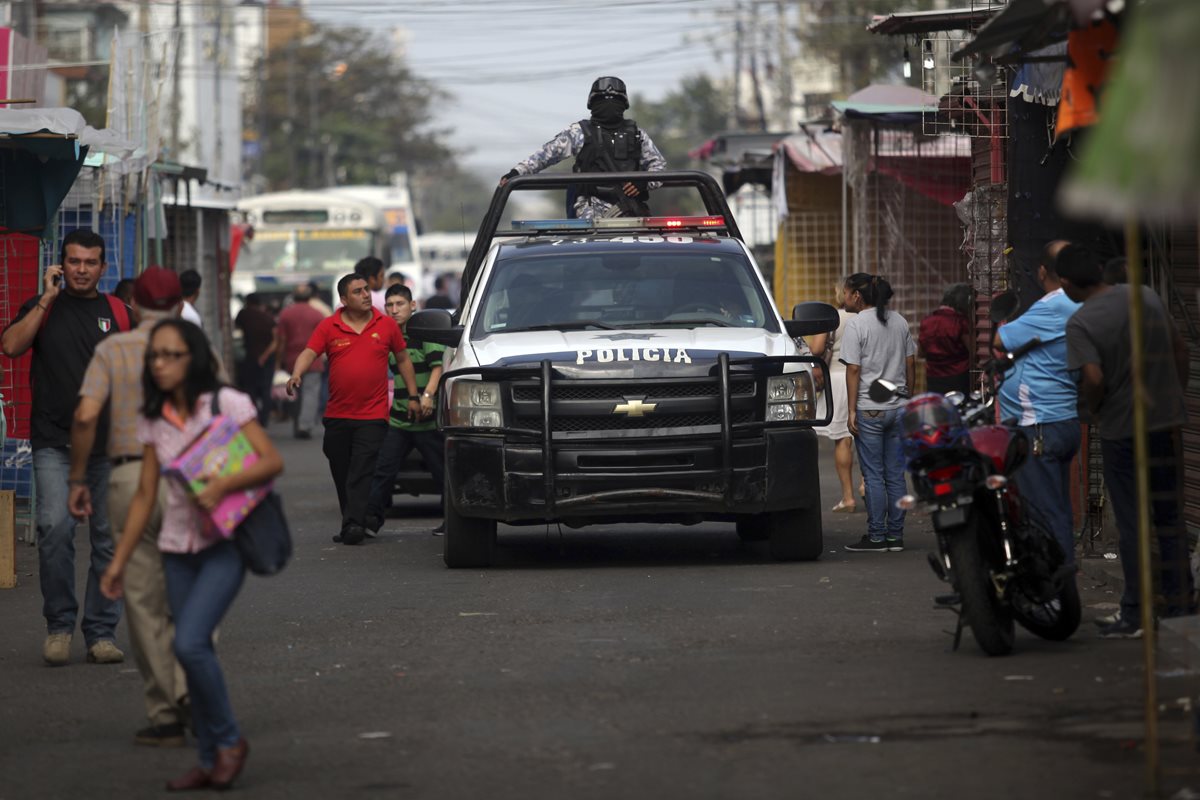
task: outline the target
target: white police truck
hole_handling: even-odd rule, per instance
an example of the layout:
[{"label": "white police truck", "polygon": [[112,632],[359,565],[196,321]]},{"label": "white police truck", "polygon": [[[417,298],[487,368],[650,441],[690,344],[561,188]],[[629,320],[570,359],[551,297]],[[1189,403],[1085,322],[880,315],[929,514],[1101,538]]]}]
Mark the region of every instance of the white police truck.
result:
[{"label": "white police truck", "polygon": [[609,184],[645,178],[644,174],[589,174],[521,176],[498,188],[465,268],[462,305],[456,312],[420,311],[408,324],[409,335],[448,345],[438,413],[446,440],[445,561],[449,567],[481,567],[492,562],[498,522],[516,525],[556,522],[573,527],[623,522],[696,523],[707,520],[732,521],[743,540],[767,540],[777,560],[817,559],[823,548],[817,441],[812,427],[829,423],[831,403],[818,404],[818,390],[827,384],[822,360],[801,354],[794,338],[836,329],[837,311],[824,303],[802,303],[783,321],[714,179],[699,172],[662,172],[653,176],[665,185],[698,191],[708,213],[698,216],[514,221],[510,230],[497,229],[505,203],[512,191],[558,189],[590,181]]}]

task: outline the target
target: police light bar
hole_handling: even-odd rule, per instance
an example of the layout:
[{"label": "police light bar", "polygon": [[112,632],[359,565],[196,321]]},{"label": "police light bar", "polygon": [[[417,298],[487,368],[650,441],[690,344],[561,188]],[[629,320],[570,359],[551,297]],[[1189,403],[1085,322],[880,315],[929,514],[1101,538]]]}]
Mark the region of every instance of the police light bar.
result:
[{"label": "police light bar", "polygon": [[594,220],[570,219],[512,220],[512,231],[594,230],[601,229],[644,230],[649,229],[660,230],[683,229],[722,229],[728,227],[724,216],[688,216],[668,217],[659,216],[655,217],[617,217],[599,218]]},{"label": "police light bar", "polygon": [[644,218],[643,223],[645,227],[654,228],[721,228],[726,227],[726,222],[723,216],[683,216],[679,217],[650,217]]}]

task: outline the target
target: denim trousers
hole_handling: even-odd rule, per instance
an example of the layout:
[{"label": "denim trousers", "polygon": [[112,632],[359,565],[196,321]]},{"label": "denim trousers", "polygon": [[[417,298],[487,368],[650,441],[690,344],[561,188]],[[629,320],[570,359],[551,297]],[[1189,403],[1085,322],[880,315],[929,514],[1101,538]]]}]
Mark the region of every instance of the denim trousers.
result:
[{"label": "denim trousers", "polygon": [[418,449],[437,486],[444,486],[444,438],[438,430],[414,431],[390,426],[379,452],[367,507],[367,517],[381,517],[386,509],[391,506],[392,488],[396,478],[413,448]]},{"label": "denim trousers", "polygon": [[1074,523],[1070,493],[1070,468],[1081,442],[1081,428],[1077,419],[1020,427],[1029,438],[1031,453],[1039,433],[1043,444],[1041,456],[1032,455],[1014,476],[1018,491],[1025,502],[1028,513],[1055,536],[1067,557],[1067,563],[1075,563]]},{"label": "denim trousers", "polygon": [[[77,522],[68,511],[70,456],[68,447],[37,448],[33,453],[40,584],[48,633],[74,633],[79,610],[75,584],[75,538]],[[108,600],[100,593],[99,580],[112,559],[114,548],[107,505],[108,488],[111,466],[107,456],[98,455],[89,460],[86,477],[92,498],[93,513],[89,520],[91,554],[84,599],[83,617],[81,628],[88,647],[102,640],[113,640],[122,609],[122,602]]]},{"label": "denim trousers", "polygon": [[906,492],[906,464],[901,450],[900,423],[903,407],[896,408],[877,411],[856,410],[858,432],[855,441],[865,485],[869,537],[874,540],[903,537],[905,512],[895,504]]},{"label": "denim trousers", "polygon": [[378,453],[386,437],[388,425],[385,420],[360,420],[328,417],[323,420],[324,428],[323,448],[337,492],[342,518],[341,530],[352,524],[365,527],[367,519],[367,506],[376,469]]},{"label": "denim trousers", "polygon": [[175,623],[174,653],[186,676],[190,706],[201,766],[213,767],[218,748],[233,746],[240,740],[241,734],[234,716],[223,674],[213,644],[214,632],[236,597],[244,579],[245,566],[233,540],[224,540],[199,552],[185,554],[163,553],[163,562],[168,600]]},{"label": "denim trousers", "polygon": [[[1161,591],[1166,600],[1165,613],[1167,617],[1195,612],[1193,577],[1190,570],[1188,540],[1180,515],[1179,478],[1179,455],[1176,451],[1175,431],[1150,432],[1148,439],[1149,457],[1150,515],[1159,553],[1157,573]],[[1125,586],[1121,601],[1121,614],[1124,619],[1137,621],[1140,615],[1141,597],[1138,545],[1138,501],[1135,472],[1134,439],[1102,439],[1104,480],[1118,528],[1118,545]]]}]

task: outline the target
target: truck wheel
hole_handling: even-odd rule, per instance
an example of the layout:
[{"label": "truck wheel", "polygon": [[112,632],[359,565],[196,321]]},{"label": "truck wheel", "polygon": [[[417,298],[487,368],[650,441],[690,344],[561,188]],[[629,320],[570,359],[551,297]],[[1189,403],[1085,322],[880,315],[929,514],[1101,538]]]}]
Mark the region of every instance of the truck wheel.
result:
[{"label": "truck wheel", "polygon": [[743,542],[757,542],[766,541],[769,537],[767,515],[747,515],[739,519],[736,523],[737,534]]},{"label": "truck wheel", "polygon": [[763,514],[771,556],[776,560],[784,561],[801,560],[817,560],[823,552],[823,534],[821,513],[819,507],[804,509],[793,509]]},{"label": "truck wheel", "polygon": [[450,568],[473,568],[490,566],[495,545],[497,525],[495,520],[462,516],[455,507],[452,501],[447,501],[445,507],[444,563]]}]

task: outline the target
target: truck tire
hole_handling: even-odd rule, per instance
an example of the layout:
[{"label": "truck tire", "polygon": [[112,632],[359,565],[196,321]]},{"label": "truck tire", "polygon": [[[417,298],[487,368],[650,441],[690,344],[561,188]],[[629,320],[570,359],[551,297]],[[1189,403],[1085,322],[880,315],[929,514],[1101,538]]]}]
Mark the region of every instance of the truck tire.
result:
[{"label": "truck tire", "polygon": [[445,505],[444,562],[448,568],[477,568],[490,566],[492,560],[496,537],[497,524],[495,520],[462,516],[450,500]]},{"label": "truck tire", "polygon": [[784,561],[804,560],[809,561],[818,559],[823,552],[823,533],[821,512],[819,506],[805,509],[793,509],[771,512],[763,515],[771,555],[775,560]]},{"label": "truck tire", "polygon": [[987,565],[980,550],[978,514],[970,513],[964,528],[947,534],[946,541],[954,577],[954,583],[962,601],[962,615],[978,645],[989,656],[1007,655],[1013,650],[1015,628],[1012,613],[996,595]]}]

